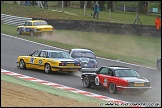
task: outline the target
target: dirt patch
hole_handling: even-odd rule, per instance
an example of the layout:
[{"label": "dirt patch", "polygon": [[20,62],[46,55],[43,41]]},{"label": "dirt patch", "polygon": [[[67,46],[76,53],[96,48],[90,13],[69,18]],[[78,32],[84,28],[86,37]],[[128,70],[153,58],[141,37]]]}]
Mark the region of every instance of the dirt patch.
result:
[{"label": "dirt patch", "polygon": [[56,95],[51,94],[40,90],[35,90],[37,89],[30,88],[23,86],[17,84],[11,83],[4,81],[1,80],[1,106],[4,107],[99,107],[99,102],[98,104],[96,103],[80,102],[76,100],[69,98]]}]

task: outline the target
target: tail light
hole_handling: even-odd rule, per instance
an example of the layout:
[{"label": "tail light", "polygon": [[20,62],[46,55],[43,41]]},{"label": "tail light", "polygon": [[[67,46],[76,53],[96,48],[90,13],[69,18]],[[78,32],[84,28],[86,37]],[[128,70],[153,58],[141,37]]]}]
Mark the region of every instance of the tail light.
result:
[{"label": "tail light", "polygon": [[59,63],[59,66],[65,66],[65,64],[63,63]]}]

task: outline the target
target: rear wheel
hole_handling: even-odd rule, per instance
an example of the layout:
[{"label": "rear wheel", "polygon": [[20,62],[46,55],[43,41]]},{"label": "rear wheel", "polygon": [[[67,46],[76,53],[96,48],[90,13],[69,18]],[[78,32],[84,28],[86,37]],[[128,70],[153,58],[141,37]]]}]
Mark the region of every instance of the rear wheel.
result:
[{"label": "rear wheel", "polygon": [[84,77],[82,83],[83,81],[83,86],[87,88],[90,88],[91,87],[89,78],[90,77],[86,76]]},{"label": "rear wheel", "polygon": [[109,92],[113,94],[115,94],[117,91],[116,85],[114,83],[110,83],[109,86]]},{"label": "rear wheel", "polygon": [[26,65],[24,61],[24,60],[21,59],[19,65],[20,69],[26,69]]},{"label": "rear wheel", "polygon": [[32,30],[30,33],[31,37],[32,36],[34,35],[34,31]]},{"label": "rear wheel", "polygon": [[51,72],[51,68],[50,64],[45,64],[45,69],[44,70],[46,74],[52,73]]}]

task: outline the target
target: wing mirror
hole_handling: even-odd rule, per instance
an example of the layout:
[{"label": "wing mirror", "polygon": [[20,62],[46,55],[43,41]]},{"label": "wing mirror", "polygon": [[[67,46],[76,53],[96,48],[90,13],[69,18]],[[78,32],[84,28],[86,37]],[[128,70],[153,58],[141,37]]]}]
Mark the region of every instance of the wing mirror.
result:
[{"label": "wing mirror", "polygon": [[29,56],[32,56],[32,54],[29,54]]}]

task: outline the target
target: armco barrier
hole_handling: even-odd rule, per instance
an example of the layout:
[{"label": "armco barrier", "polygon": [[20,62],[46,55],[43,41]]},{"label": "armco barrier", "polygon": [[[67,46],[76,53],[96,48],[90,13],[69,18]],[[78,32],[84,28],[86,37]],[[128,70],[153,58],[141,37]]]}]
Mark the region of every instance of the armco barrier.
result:
[{"label": "armco barrier", "polygon": [[32,20],[32,18],[20,17],[14,16],[3,14],[1,14],[1,23],[7,24],[15,26],[24,25],[24,23],[28,20]]},{"label": "armco barrier", "polygon": [[155,29],[157,28],[153,25],[146,25],[130,24],[121,24],[117,23],[101,22],[89,21],[73,20],[69,20],[53,19],[34,18],[32,19],[34,20],[36,19],[43,20],[47,21],[47,23],[53,26],[54,26],[55,29],[66,30],[72,30],[88,32],[100,32],[105,33],[120,34],[134,36],[132,35],[145,36],[161,37],[161,28],[158,30]]}]

